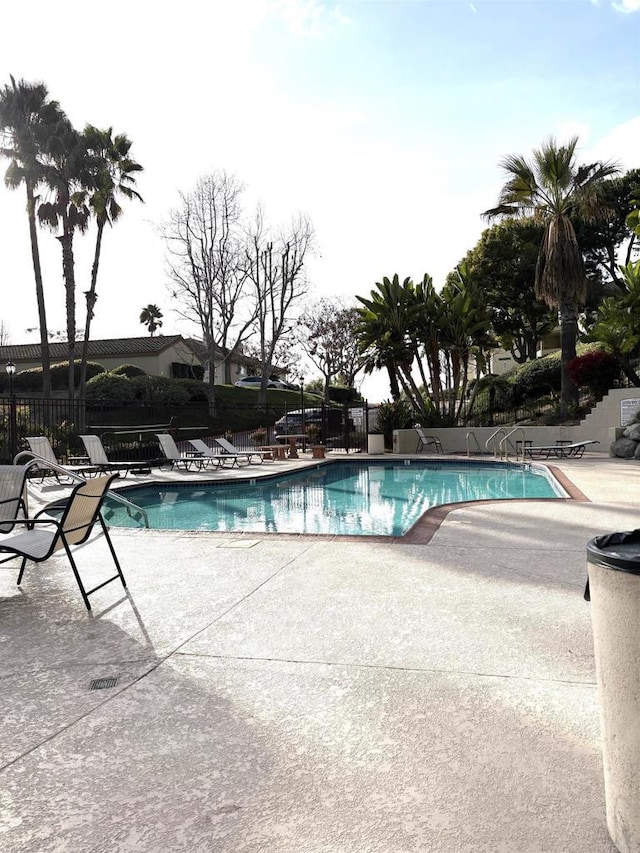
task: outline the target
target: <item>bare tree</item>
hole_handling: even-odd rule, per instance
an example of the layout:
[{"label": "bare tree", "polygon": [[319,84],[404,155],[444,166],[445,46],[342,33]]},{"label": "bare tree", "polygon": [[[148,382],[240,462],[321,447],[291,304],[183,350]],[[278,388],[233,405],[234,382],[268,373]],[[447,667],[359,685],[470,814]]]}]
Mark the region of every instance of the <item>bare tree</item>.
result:
[{"label": "bare tree", "polygon": [[246,268],[246,238],[241,219],[242,215],[240,199],[244,187],[237,178],[224,171],[217,171],[199,180],[191,194],[180,194],[181,206],[170,213],[169,220],[161,229],[167,248],[167,264],[173,295],[181,307],[177,312],[201,327],[208,365],[210,402],[214,405],[215,359],[223,361],[225,382],[230,383],[230,357],[234,351],[239,350],[256,316],[256,303],[253,299]]},{"label": "bare tree", "polygon": [[309,218],[302,214],[294,218],[288,230],[282,232],[273,240],[264,225],[263,212],[258,209],[254,225],[249,236],[249,245],[246,252],[248,278],[253,285],[254,303],[256,313],[253,328],[257,338],[256,347],[261,364],[262,380],[259,400],[265,402],[267,384],[279,347],[292,340],[298,317],[296,311],[297,304],[307,293],[307,282],[304,264],[307,254],[314,250],[315,233]]},{"label": "bare tree", "polygon": [[324,298],[310,305],[303,314],[300,321],[301,329],[300,342],[305,352],[324,377],[324,390],[325,402],[329,403],[329,387],[336,378],[340,377],[349,388],[353,387],[355,377],[364,364],[359,351],[359,338],[357,331],[359,316],[358,308],[348,307],[340,300]]},{"label": "bare tree", "polygon": [[4,320],[0,320],[0,345],[4,346],[10,344],[10,333],[8,323]]}]

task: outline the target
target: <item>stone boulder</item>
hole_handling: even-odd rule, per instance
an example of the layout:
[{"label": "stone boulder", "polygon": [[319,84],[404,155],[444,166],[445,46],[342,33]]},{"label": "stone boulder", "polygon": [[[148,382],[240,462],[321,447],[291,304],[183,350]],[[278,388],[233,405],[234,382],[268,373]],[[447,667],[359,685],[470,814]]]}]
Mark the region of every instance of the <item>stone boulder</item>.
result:
[{"label": "stone boulder", "polygon": [[636,441],[630,438],[622,437],[612,443],[610,450],[610,455],[612,456],[626,459],[637,458],[636,451],[640,446],[640,441]]},{"label": "stone boulder", "polygon": [[640,424],[631,424],[624,429],[623,436],[637,442],[640,442]]}]

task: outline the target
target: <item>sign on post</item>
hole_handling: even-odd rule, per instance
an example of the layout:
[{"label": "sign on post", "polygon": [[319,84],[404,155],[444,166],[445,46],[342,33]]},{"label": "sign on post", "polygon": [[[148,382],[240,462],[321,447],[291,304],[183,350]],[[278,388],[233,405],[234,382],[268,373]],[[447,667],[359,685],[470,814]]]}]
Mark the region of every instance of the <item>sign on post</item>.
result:
[{"label": "sign on post", "polygon": [[640,410],[640,398],[634,398],[632,399],[624,399],[620,401],[620,426],[627,426],[633,418]]}]

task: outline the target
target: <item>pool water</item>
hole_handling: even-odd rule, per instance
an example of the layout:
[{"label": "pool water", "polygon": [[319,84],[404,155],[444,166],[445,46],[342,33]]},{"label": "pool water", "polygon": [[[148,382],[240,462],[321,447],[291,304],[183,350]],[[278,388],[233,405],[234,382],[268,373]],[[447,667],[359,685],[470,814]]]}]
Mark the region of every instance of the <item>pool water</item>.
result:
[{"label": "pool water", "polygon": [[[565,497],[564,492],[545,469],[539,466],[478,463],[427,463],[411,460],[400,460],[393,463],[358,462],[338,462],[279,476],[240,482],[172,484],[151,485],[123,490],[128,498],[147,512],[150,528],[182,530],[398,536],[405,534],[427,509],[442,504],[484,499],[551,498]],[[107,502],[105,516],[110,526],[143,527],[142,519],[130,516],[121,504]]]}]

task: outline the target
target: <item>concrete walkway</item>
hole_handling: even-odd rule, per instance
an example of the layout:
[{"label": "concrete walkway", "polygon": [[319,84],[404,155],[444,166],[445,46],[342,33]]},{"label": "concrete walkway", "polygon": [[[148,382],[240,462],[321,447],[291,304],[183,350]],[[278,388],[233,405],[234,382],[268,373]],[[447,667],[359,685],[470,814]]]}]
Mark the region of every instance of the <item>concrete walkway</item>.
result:
[{"label": "concrete walkway", "polygon": [[[297,536],[244,536],[140,531],[112,532],[129,587],[127,595],[115,582],[92,596],[93,612],[88,614],[63,557],[27,570],[20,590],[15,566],[0,565],[0,711],[2,722],[0,789],[0,849],[5,853],[167,851],[234,853],[490,853],[603,853],[614,850],[607,835],[589,605],[582,598],[586,573],[585,544],[595,534],[640,526],[640,469],[636,463],[593,456],[557,463],[592,502],[507,502],[467,506],[450,513],[427,546]],[[78,552],[78,564],[88,583],[112,571],[106,543],[101,538]],[[90,689],[100,679],[116,679],[113,688]]]}]

